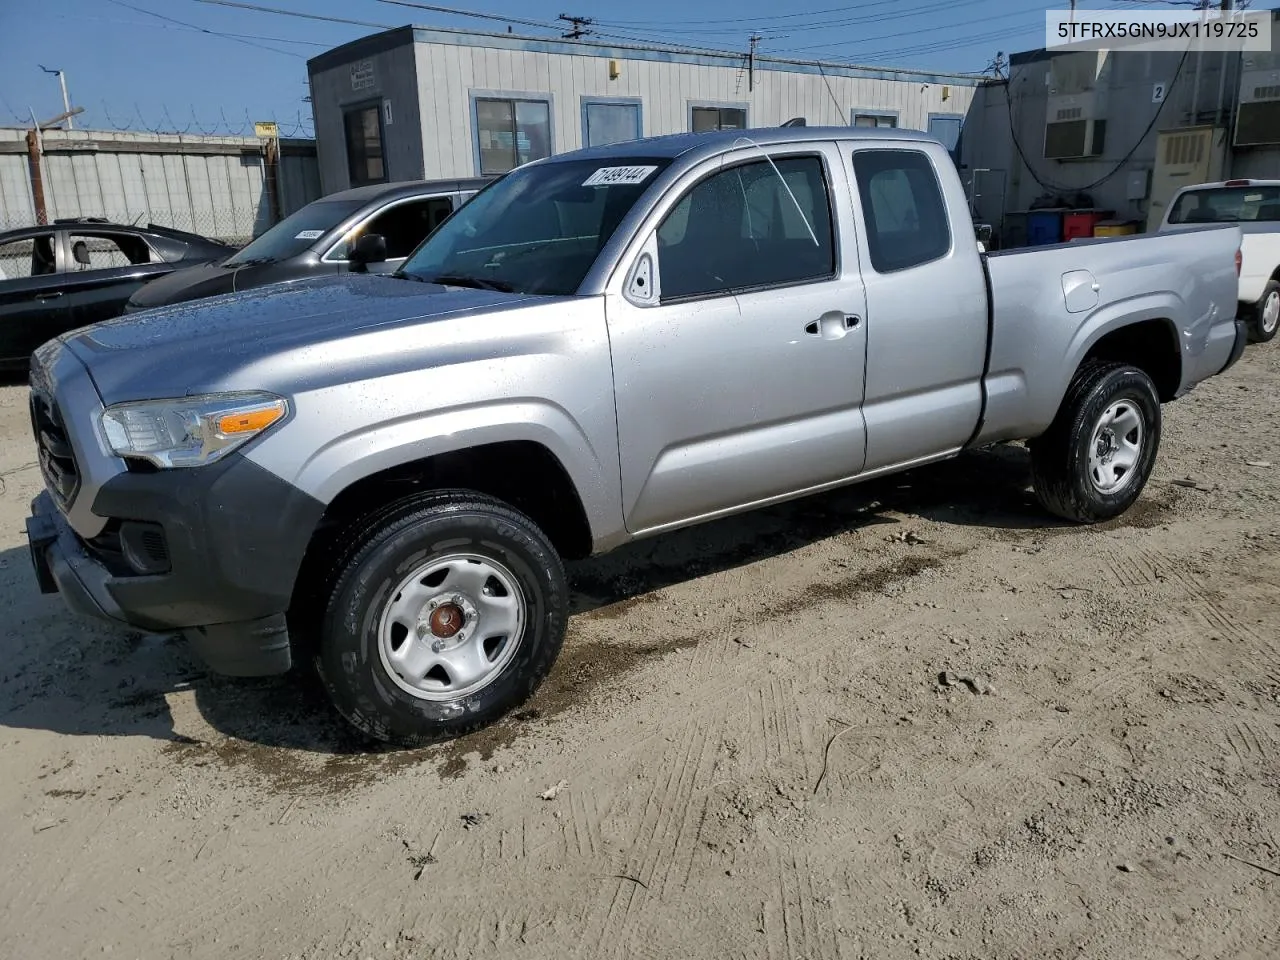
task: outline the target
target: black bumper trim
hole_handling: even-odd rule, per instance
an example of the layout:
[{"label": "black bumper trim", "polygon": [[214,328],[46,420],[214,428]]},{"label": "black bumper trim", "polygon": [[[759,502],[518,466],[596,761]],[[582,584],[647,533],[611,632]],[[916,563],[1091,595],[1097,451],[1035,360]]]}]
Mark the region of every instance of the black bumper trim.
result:
[{"label": "black bumper trim", "polygon": [[1246,321],[1238,317],[1234,320],[1235,332],[1235,339],[1229,356],[1225,364],[1218,374],[1224,373],[1238,362],[1245,350],[1248,340],[1248,331]]},{"label": "black bumper trim", "polygon": [[95,555],[93,544],[79,539],[47,490],[32,501],[27,530],[32,563],[42,592],[58,592],[73,612],[154,633],[185,633],[197,654],[216,672],[239,676],[261,676],[285,672],[292,664],[285,615],[290,605],[295,581],[312,534],[323,512],[323,505],[254,463],[236,456],[200,469],[119,474],[102,486],[92,507],[97,517],[154,525],[163,531],[171,566],[167,572],[133,575]]}]

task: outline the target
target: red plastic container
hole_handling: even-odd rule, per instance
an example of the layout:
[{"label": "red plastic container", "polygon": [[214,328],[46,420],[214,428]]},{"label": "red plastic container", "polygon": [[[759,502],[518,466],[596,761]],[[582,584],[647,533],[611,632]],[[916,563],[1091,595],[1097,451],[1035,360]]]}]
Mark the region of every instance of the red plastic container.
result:
[{"label": "red plastic container", "polygon": [[1108,211],[1098,211],[1096,212],[1079,212],[1069,213],[1064,216],[1063,237],[1064,241],[1080,238],[1093,237],[1096,224],[1100,221],[1110,218],[1112,214]]}]

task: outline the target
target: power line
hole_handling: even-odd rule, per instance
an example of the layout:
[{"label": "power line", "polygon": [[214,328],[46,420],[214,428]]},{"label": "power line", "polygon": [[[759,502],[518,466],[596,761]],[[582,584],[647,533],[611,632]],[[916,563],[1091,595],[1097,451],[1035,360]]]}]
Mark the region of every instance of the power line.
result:
[{"label": "power line", "polygon": [[544,22],[481,12],[471,11],[404,0],[378,0],[378,2],[399,6],[413,8],[455,16],[512,24],[537,27],[543,29],[557,31],[561,29],[557,25]]},{"label": "power line", "polygon": [[[67,14],[51,14],[54,18],[77,23],[89,21],[116,24],[134,27],[141,27],[203,33],[212,32],[203,28],[161,24],[148,21],[138,21],[112,17],[101,17],[78,14],[74,16]],[[302,39],[227,32],[218,32],[218,35],[223,37],[315,46],[328,47],[332,44],[319,41]]]},{"label": "power line", "polygon": [[123,0],[109,0],[114,4],[179,26],[198,31],[202,33],[276,53],[302,59],[306,59],[301,54],[275,47],[252,40],[208,29],[136,6]]},{"label": "power line", "polygon": [[235,0],[190,0],[193,2],[246,10],[263,13],[286,16],[316,21],[375,28],[384,30],[395,28],[391,24],[314,14],[264,6]]}]

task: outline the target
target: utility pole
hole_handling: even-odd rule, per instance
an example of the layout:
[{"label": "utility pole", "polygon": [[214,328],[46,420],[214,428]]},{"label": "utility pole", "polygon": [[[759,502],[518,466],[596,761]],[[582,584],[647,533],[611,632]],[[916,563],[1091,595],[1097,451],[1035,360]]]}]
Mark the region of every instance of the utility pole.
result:
[{"label": "utility pole", "polygon": [[757,34],[753,34],[749,39],[750,48],[748,55],[748,71],[749,91],[753,91],[754,85],[754,71],[756,51],[758,43],[764,38]]},{"label": "utility pole", "polygon": [[584,29],[590,26],[593,22],[592,18],[583,17],[560,14],[557,19],[564,21],[571,24],[571,29],[563,34],[561,38],[568,39],[579,39],[584,36],[589,35],[592,31]]},{"label": "utility pole", "polygon": [[[64,112],[69,114],[71,110],[68,94],[64,71],[57,69],[51,69],[38,65],[41,70],[49,74],[55,74],[59,79],[64,107]],[[66,121],[68,130],[73,130],[73,124],[69,115]]]}]

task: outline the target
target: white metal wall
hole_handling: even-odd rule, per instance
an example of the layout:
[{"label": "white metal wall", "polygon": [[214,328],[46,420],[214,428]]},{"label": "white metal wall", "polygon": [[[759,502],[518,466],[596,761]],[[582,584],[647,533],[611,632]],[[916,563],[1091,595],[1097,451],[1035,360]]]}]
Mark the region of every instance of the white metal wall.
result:
[{"label": "white metal wall", "polygon": [[619,59],[620,77],[609,80],[609,58],[436,43],[416,42],[416,53],[425,174],[427,178],[477,175],[471,101],[473,94],[488,92],[534,94],[551,98],[553,144],[558,154],[582,146],[581,109],[583,97],[641,98],[643,134],[651,136],[689,131],[689,105],[702,102],[746,106],[749,126],[776,126],[795,116],[804,116],[810,125],[846,125],[854,109],[897,113],[899,127],[925,130],[931,113],[965,115],[972,100],[975,86],[927,82],[927,76],[917,80],[861,79],[758,68],[750,91],[745,61],[741,67]]},{"label": "white metal wall", "polygon": [[[87,216],[104,217],[115,222],[153,222],[235,242],[245,242],[272,224],[260,140],[234,137],[185,137],[96,131],[52,132],[44,133],[43,183],[48,219]],[[23,130],[5,129],[0,134],[0,230],[36,223]],[[315,156],[284,155],[277,170],[284,216],[320,195]],[[114,150],[96,149],[91,145],[108,141]]]}]

